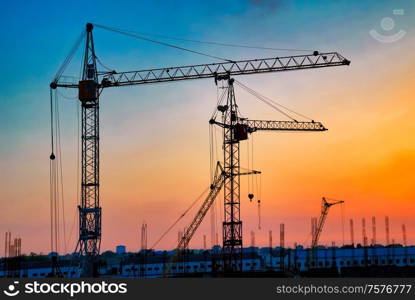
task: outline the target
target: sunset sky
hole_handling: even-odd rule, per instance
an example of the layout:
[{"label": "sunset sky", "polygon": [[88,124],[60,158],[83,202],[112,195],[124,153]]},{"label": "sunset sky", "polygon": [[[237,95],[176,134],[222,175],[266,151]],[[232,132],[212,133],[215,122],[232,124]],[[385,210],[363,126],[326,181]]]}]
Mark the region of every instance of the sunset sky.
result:
[{"label": "sunset sky", "polygon": [[[361,218],[366,217],[368,237],[371,238],[370,218],[376,215],[378,243],[385,243],[384,217],[388,215],[391,221],[391,238],[402,244],[401,224],[406,223],[409,244],[415,244],[415,100],[415,1],[304,1],[272,0],[231,1],[225,5],[223,1],[118,1],[63,2],[19,0],[2,4],[0,15],[1,66],[0,81],[0,235],[7,230],[22,238],[23,252],[49,253],[49,161],[50,147],[49,84],[87,22],[137,31],[197,40],[270,47],[336,51],[352,61],[350,66],[237,77],[242,83],[280,103],[323,123],[330,130],[316,133],[292,133],[262,132],[254,133],[254,169],[262,171],[262,230],[258,229],[257,206],[248,200],[247,179],[242,177],[241,197],[245,247],[250,245],[250,231],[255,230],[257,246],[268,246],[268,230],[274,230],[274,247],[278,241],[279,223],[286,223],[286,245],[310,243],[310,218],[319,216],[321,196],[344,200],[345,242],[350,243],[348,220],[353,217],[355,224],[355,241],[361,242]],[[139,248],[141,222],[147,221],[150,246],[209,184],[209,120],[216,103],[217,88],[211,79],[108,89],[101,96],[101,203],[103,210],[103,233],[101,250],[114,250],[116,245],[126,245],[128,250],[135,251]],[[119,71],[214,62],[210,58],[159,46],[94,28],[96,54],[104,64]],[[77,139],[79,102],[76,91],[60,89],[59,93],[63,151],[64,193],[67,241],[59,243],[62,251],[74,251],[77,238]],[[166,40],[189,48],[234,60],[308,53],[224,47]],[[266,106],[236,86],[235,91],[239,107],[244,116],[254,119],[287,120],[284,116]],[[321,239],[322,244],[342,244],[342,208],[336,205],[330,212]],[[186,226],[196,211],[192,211],[156,248],[171,249],[175,247],[177,232]],[[210,247],[210,217],[209,213],[191,243],[191,248],[202,248],[205,233]],[[404,29],[405,35],[392,43],[379,42],[369,34],[372,29],[387,37]],[[79,76],[81,49],[65,75]],[[381,23],[387,16],[394,21],[394,28],[386,31]],[[246,141],[241,143],[242,166],[247,166]],[[222,193],[216,203],[220,219],[223,199]],[[404,14],[393,14],[399,8]]]}]

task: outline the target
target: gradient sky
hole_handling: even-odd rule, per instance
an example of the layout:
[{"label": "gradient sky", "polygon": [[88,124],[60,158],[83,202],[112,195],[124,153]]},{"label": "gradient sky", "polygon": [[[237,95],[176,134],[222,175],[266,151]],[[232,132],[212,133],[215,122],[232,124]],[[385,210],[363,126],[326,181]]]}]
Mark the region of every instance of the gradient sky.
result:
[{"label": "gradient sky", "polygon": [[[370,238],[370,217],[378,217],[378,241],[384,242],[384,217],[389,214],[391,221],[391,237],[402,243],[401,224],[406,223],[409,243],[415,243],[415,178],[414,103],[415,59],[413,53],[415,42],[415,3],[411,1],[257,1],[248,1],[178,1],[72,1],[10,1],[2,3],[0,15],[1,66],[0,121],[0,233],[9,230],[23,239],[23,252],[49,252],[49,83],[87,21],[125,29],[194,39],[273,47],[338,51],[353,62],[350,66],[325,69],[239,77],[241,82],[282,104],[324,123],[330,131],[322,133],[254,133],[255,169],[262,171],[262,230],[258,230],[256,205],[247,200],[246,178],[242,179],[242,212],[246,245],[250,244],[249,231],[256,231],[256,245],[268,245],[268,230],[273,230],[275,246],[280,222],[286,223],[286,245],[309,243],[310,217],[319,215],[321,196],[345,200],[344,213],[346,220],[354,218],[356,240],[361,241],[360,219],[366,216]],[[209,184],[209,142],[208,121],[216,103],[217,90],[212,80],[205,80],[105,90],[101,98],[101,199],[103,210],[103,233],[102,250],[114,249],[115,245],[124,244],[130,250],[138,249],[141,222],[148,222],[150,246]],[[94,35],[97,55],[105,65],[121,71],[174,65],[213,62],[209,58],[166,48],[96,29]],[[66,225],[66,251],[74,250],[77,231],[75,221],[77,195],[77,111],[79,104],[74,90],[60,90]],[[182,42],[182,46],[233,59],[264,57],[291,54],[284,52],[217,47]],[[244,115],[253,119],[286,119],[236,87],[237,102]],[[322,244],[342,243],[341,208],[333,206],[321,239]],[[380,43],[368,34],[373,29],[387,36],[404,29],[407,35],[393,43]],[[158,245],[159,250],[174,248],[178,230],[190,221],[193,212]],[[202,235],[206,234],[210,245],[209,215],[190,245],[195,248],[202,248]],[[382,29],[380,22],[386,16],[395,20],[395,28],[388,32]],[[79,75],[79,51],[66,75]],[[242,142],[242,165],[247,166],[246,142]],[[393,15],[393,9],[404,9],[404,15]],[[345,237],[349,242],[349,230],[346,222]]]}]

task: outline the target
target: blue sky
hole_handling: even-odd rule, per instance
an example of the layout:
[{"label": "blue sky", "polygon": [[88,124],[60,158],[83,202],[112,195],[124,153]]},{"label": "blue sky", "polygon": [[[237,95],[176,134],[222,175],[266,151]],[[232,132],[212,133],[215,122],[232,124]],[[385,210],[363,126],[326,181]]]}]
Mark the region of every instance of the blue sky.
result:
[{"label": "blue sky", "polygon": [[[86,23],[91,22],[120,28],[187,38],[235,43],[306,49],[337,50],[349,55],[365,51],[369,41],[367,31],[378,26],[382,17],[391,15],[393,8],[404,8],[408,14],[397,19],[397,25],[413,31],[413,1],[308,1],[260,0],[226,1],[226,5],[221,1],[39,1],[18,1],[3,1],[1,12],[0,29],[2,52],[0,59],[2,70],[0,75],[2,115],[0,121],[2,138],[9,137],[8,130],[15,131],[35,122],[39,127],[45,115],[48,84]],[[119,70],[136,69],[181,64],[206,62],[211,60],[191,54],[150,44],[96,29],[95,35],[97,54],[106,64]],[[236,58],[275,55],[275,53],[224,48],[186,43],[180,45],[222,56]]]},{"label": "blue sky", "polygon": [[[0,28],[3,46],[1,62],[3,68],[2,83],[7,78],[6,90],[18,90],[22,83],[32,83],[44,78],[51,78],[87,21],[115,27],[188,38],[207,39],[229,42],[311,49],[322,46],[322,42],[328,46],[334,45],[345,51],[356,48],[355,44],[362,41],[359,33],[366,34],[368,26],[376,27],[381,17],[391,15],[391,9],[404,7],[409,12],[414,5],[412,1],[299,1],[246,0],[242,1],[227,1],[226,5],[221,1],[120,1],[116,2],[112,1],[9,1],[2,5]],[[132,56],[130,61],[124,57],[125,65],[136,68],[162,65],[179,62],[200,62],[206,59],[175,50],[152,45],[123,37],[96,32],[97,54],[105,58],[111,55],[120,56],[136,51],[137,57]],[[189,47],[200,48],[210,52],[231,55],[235,49],[217,49],[190,43]],[[408,14],[401,19],[403,25],[412,17]]]}]

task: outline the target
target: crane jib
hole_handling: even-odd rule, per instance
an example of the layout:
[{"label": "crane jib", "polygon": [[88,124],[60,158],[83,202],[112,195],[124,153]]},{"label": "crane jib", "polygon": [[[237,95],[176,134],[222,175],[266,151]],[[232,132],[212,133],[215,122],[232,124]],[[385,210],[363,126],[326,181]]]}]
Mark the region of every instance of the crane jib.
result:
[{"label": "crane jib", "polygon": [[[205,64],[161,68],[122,72],[113,71],[107,72],[98,72],[99,83],[98,88],[156,83],[194,79],[215,78],[223,76],[232,76],[254,74],[309,69],[347,65],[351,62],[336,52],[316,54],[289,56],[283,57],[267,58],[229,62]],[[54,86],[58,87],[75,88],[81,87],[78,83],[73,83],[57,82]]]}]

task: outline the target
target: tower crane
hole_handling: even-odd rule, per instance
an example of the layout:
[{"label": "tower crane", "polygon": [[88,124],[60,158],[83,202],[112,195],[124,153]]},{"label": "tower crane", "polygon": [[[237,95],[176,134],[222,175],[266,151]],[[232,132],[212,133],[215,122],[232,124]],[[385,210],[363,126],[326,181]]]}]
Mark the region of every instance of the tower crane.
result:
[{"label": "tower crane", "polygon": [[343,203],[345,202],[341,200],[335,200],[335,202],[329,202],[326,200],[333,200],[335,199],[330,199],[323,197],[322,198],[321,209],[321,213],[314,233],[313,236],[312,244],[312,248],[315,248],[318,244],[319,238],[323,229],[324,224],[328,214],[330,208],[331,206]]},{"label": "tower crane", "polygon": [[[224,129],[224,141],[223,145],[224,153],[224,168],[218,161],[213,181],[210,187],[210,192],[195,215],[192,221],[186,229],[178,243],[175,254],[169,262],[173,262],[179,257],[180,253],[186,250],[192,238],[199,226],[202,222],[204,217],[211,207],[223,187],[224,189],[225,219],[223,223],[223,252],[224,268],[225,272],[233,272],[241,270],[242,257],[242,222],[240,216],[240,188],[239,176],[255,174],[261,174],[261,171],[251,170],[241,172],[239,164],[239,142],[248,139],[248,135],[257,131],[303,131],[301,132],[323,131],[328,130],[319,122],[278,121],[260,120],[251,120],[244,118],[240,118],[237,113],[234,89],[233,88],[233,79],[228,78],[228,91],[227,104],[216,108],[223,113],[222,122],[216,121],[213,117],[208,123],[218,125]],[[232,117],[226,117],[225,114],[228,110]],[[165,272],[169,272],[171,265],[170,263]]]},{"label": "tower crane", "polygon": [[[77,89],[81,107],[81,202],[78,207],[79,217],[79,238],[76,251],[80,254],[82,263],[82,276],[86,277],[98,275],[94,272],[100,250],[101,236],[102,209],[100,205],[100,194],[99,125],[99,100],[102,90],[106,88],[208,78],[232,82],[231,76],[311,69],[347,65],[351,62],[336,52],[319,53],[317,50],[310,54],[234,61],[228,60],[224,62],[121,72],[113,71],[101,71],[97,69],[97,58],[94,45],[93,34],[94,24],[86,23],[86,30],[81,38],[85,37],[85,49],[82,70],[82,79],[77,83],[65,82],[62,75],[74,52],[72,51],[50,84],[50,89],[65,88],[72,88]],[[224,180],[225,192],[225,220],[223,224],[224,240],[224,247],[230,258],[234,256],[233,248],[242,246],[241,225],[239,214],[239,180],[235,170],[239,173],[239,136],[249,130],[249,121],[244,122],[235,116],[235,105],[232,84],[229,84],[228,109],[223,111],[225,119],[223,123],[226,149],[224,171],[231,175]],[[257,125],[251,122],[252,130],[264,130],[260,128],[266,125],[279,126],[283,124],[260,121]],[[79,39],[75,47],[79,46],[83,39]],[[54,160],[55,154],[51,153],[50,159]],[[100,25],[94,25],[99,28],[109,29]]]},{"label": "tower crane", "polygon": [[227,80],[227,101],[225,105],[218,105],[217,110],[222,113],[221,120],[212,119],[208,122],[223,128],[223,157],[225,177],[224,184],[224,209],[223,232],[223,257],[224,271],[230,273],[237,272],[242,270],[242,251],[243,247],[242,236],[242,222],[240,212],[240,142],[248,139],[248,135],[258,131],[323,131],[328,130],[319,122],[278,121],[264,120],[250,120],[246,118],[241,118],[238,114],[238,107],[236,101],[234,87],[234,79],[224,75],[222,79]]}]

